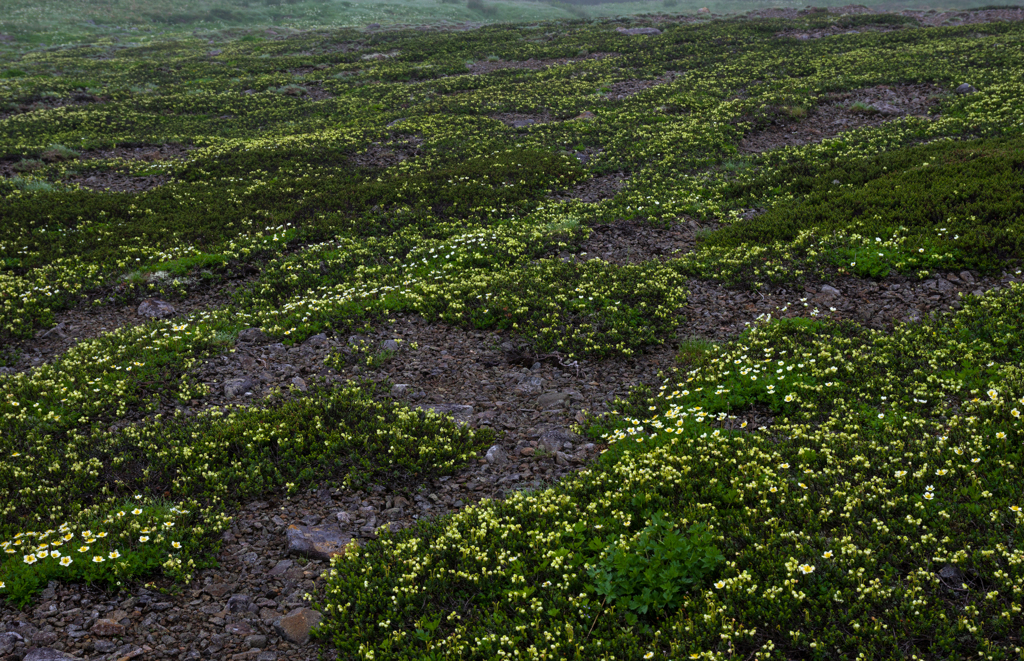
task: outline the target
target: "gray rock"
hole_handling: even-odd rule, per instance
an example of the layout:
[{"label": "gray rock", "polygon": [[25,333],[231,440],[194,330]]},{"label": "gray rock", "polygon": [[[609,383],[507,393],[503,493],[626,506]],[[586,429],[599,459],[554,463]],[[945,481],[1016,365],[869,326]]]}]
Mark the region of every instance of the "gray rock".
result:
[{"label": "gray rock", "polygon": [[971,85],[967,83],[963,83],[955,89],[955,93],[961,95],[965,95],[977,92],[976,88]]},{"label": "gray rock", "polygon": [[301,645],[308,642],[312,628],[320,623],[322,616],[319,612],[308,608],[297,608],[274,622],[274,629],[281,637],[291,642]]},{"label": "gray rock", "polygon": [[256,657],[256,661],[277,661],[277,653],[272,651],[263,651]]},{"label": "gray rock", "polygon": [[22,661],[62,661],[73,660],[78,661],[73,657],[51,648],[38,648],[29,650]]},{"label": "gray rock", "polygon": [[625,28],[619,27],[616,31],[621,34],[630,36],[641,35],[660,35],[661,31],[656,28],[647,27],[633,28]]},{"label": "gray rock", "polygon": [[538,445],[543,448],[550,454],[563,450],[568,442],[571,448],[572,441],[575,440],[575,436],[561,428],[557,428],[543,432],[538,440]]},{"label": "gray rock", "polygon": [[93,640],[92,646],[93,650],[100,653],[108,653],[117,648],[117,644],[112,641],[102,639]]},{"label": "gray rock", "polygon": [[152,319],[163,319],[175,315],[175,309],[171,304],[161,300],[150,298],[141,302],[137,309],[137,315]]},{"label": "gray rock", "polygon": [[489,448],[485,456],[486,461],[490,464],[497,465],[503,465],[509,461],[506,452],[498,445],[494,445]]},{"label": "gray rock", "polygon": [[237,338],[237,342],[244,343],[250,343],[262,341],[266,339],[266,335],[258,328],[248,328],[240,331]]},{"label": "gray rock", "polygon": [[224,384],[224,395],[228,398],[234,398],[251,392],[257,385],[256,381],[250,377],[242,377],[244,378],[229,379]]},{"label": "gray rock", "polygon": [[38,631],[32,638],[32,643],[38,646],[43,646],[52,645],[58,641],[58,634],[53,631]]},{"label": "gray rock", "polygon": [[557,465],[565,466],[569,464],[569,459],[567,455],[560,451],[554,452]]},{"label": "gray rock", "polygon": [[251,601],[250,596],[242,594],[237,594],[228,599],[227,606],[227,610],[232,613],[246,612]]},{"label": "gray rock", "polygon": [[882,102],[875,102],[870,105],[880,114],[896,116],[904,114],[904,111],[898,107],[888,103]]},{"label": "gray rock", "polygon": [[329,344],[329,340],[325,334],[321,333],[310,337],[302,343],[302,346],[317,349],[326,348]]},{"label": "gray rock", "polygon": [[518,393],[525,394],[533,394],[541,391],[545,382],[543,378],[537,376],[527,375],[520,375],[519,379],[519,383],[514,390]]},{"label": "gray rock", "polygon": [[300,378],[302,377],[294,376],[289,382],[298,390],[302,392],[308,392],[308,387],[304,379]]},{"label": "gray rock", "polygon": [[836,288],[830,285],[823,285],[821,288],[821,293],[825,295],[828,298],[832,298],[841,297],[842,293]]},{"label": "gray rock", "polygon": [[353,541],[352,535],[344,532],[336,525],[310,526],[291,525],[286,530],[288,549],[290,553],[306,556],[316,559],[329,561],[333,556],[343,554],[346,546]]},{"label": "gray rock", "polygon": [[249,623],[243,620],[243,621],[231,623],[227,624],[225,628],[226,632],[234,635],[243,636],[247,636],[255,633]]},{"label": "gray rock", "polygon": [[382,345],[382,349],[388,351],[399,351],[399,346],[398,342],[392,339],[393,340],[386,340]]},{"label": "gray rock", "polygon": [[293,566],[294,562],[289,559],[284,559],[277,562],[273,568],[268,573],[271,577],[276,577],[284,574],[287,570]]},{"label": "gray rock", "polygon": [[261,649],[267,646],[267,636],[260,634],[252,634],[244,638],[243,649]]},{"label": "gray rock", "polygon": [[14,650],[15,646],[18,642],[23,642],[23,637],[19,634],[15,632],[5,632],[0,634],[0,655],[10,654]]},{"label": "gray rock", "polygon": [[945,581],[951,588],[960,590],[967,589],[965,577],[959,569],[953,565],[948,564],[938,571],[939,577]]},{"label": "gray rock", "polygon": [[123,636],[126,631],[126,627],[115,620],[107,618],[103,618],[96,621],[90,629],[91,633],[97,636],[102,636],[106,637],[115,636]]},{"label": "gray rock", "polygon": [[550,392],[542,395],[537,399],[537,405],[541,410],[545,410],[557,408],[563,408],[567,405],[572,393],[564,392]]}]

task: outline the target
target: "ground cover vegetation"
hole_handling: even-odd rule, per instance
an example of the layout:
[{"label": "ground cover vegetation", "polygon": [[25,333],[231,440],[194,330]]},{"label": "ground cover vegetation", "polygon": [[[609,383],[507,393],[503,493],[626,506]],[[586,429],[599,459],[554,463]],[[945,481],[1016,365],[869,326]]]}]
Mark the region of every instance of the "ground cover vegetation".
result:
[{"label": "ground cover vegetation", "polygon": [[[453,473],[494,441],[493,435],[390,400],[372,383],[285,393],[248,406],[167,417],[155,411],[207,395],[190,371],[204,360],[231,352],[240,331],[252,327],[289,346],[321,333],[349,334],[401,311],[475,329],[503,329],[565,359],[631,356],[676,337],[690,277],[746,288],[805,284],[836,276],[924,278],[962,270],[996,274],[1019,267],[1024,216],[1024,82],[1022,24],[866,32],[805,41],[775,36],[788,29],[825,29],[850,20],[815,11],[797,21],[747,20],[662,25],[659,35],[626,35],[621,21],[496,26],[455,33],[328,31],[278,40],[236,39],[217,46],[189,37],[118,49],[100,45],[36,51],[2,63],[0,138],[0,335],[9,346],[50,326],[63,308],[104,306],[154,296],[175,301],[241,276],[255,277],[224,307],[123,328],[82,341],[43,366],[0,375],[0,595],[24,604],[54,577],[116,585],[159,571],[184,581],[210,561],[233,506],[272,491],[295,492],[315,482],[353,487]],[[725,345],[689,343],[679,370],[579,429],[609,447],[595,464],[550,489],[515,493],[371,542],[335,560],[321,604],[322,636],[349,658],[807,658],[929,656],[1019,658],[1024,626],[1020,544],[1021,286],[964,299],[961,310],[883,333],[825,319],[767,319]],[[773,126],[794,126],[844,92],[855,115],[883,111],[855,99],[859,89],[924,82],[943,88],[926,116],[894,113],[892,120],[761,153],[740,152],[739,141]],[[594,224],[626,219],[666,226],[684,217],[715,224],[688,254],[624,265],[592,259],[580,249]],[[572,198],[574,186],[621,171],[629,184],[596,203]],[[124,184],[147,177],[146,189],[94,190],[77,181],[100,174]],[[751,434],[739,420],[750,410],[770,411],[776,423]],[[136,159],[133,148],[176,145],[173,158]]]}]

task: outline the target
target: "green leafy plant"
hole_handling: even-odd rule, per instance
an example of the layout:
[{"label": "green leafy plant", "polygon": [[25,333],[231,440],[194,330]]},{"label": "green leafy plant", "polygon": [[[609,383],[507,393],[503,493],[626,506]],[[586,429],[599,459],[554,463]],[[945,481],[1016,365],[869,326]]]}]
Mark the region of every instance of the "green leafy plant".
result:
[{"label": "green leafy plant", "polygon": [[619,604],[629,611],[624,615],[628,623],[635,624],[640,616],[661,616],[664,611],[676,609],[681,603],[686,592],[702,583],[724,561],[724,557],[713,542],[713,536],[705,524],[693,523],[683,535],[676,528],[676,524],[664,518],[660,512],[652,516],[652,522],[632,539],[622,543],[616,543],[607,548],[598,562],[586,571],[595,582],[596,591],[605,597],[608,603]]}]

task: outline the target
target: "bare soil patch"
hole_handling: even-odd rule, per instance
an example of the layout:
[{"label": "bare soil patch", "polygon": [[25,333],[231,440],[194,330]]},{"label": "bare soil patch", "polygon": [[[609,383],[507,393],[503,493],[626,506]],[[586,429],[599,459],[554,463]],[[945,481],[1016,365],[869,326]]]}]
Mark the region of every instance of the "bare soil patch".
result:
[{"label": "bare soil patch", "polygon": [[653,87],[665,84],[672,82],[684,74],[682,72],[674,71],[668,71],[657,78],[648,80],[635,79],[617,82],[608,86],[609,90],[603,94],[604,98],[610,100],[622,100],[628,98]]},{"label": "bare soil patch", "polygon": [[920,321],[926,316],[959,308],[961,296],[978,295],[1005,287],[1010,282],[1022,282],[1022,276],[1005,273],[998,277],[985,277],[967,271],[960,273],[941,273],[922,281],[913,281],[903,276],[892,276],[876,281],[839,275],[825,282],[810,283],[801,288],[777,287],[759,291],[733,290],[711,280],[692,280],[688,283],[687,328],[696,336],[720,341],[732,338],[763,313],[776,317],[815,316],[840,320],[850,320],[877,330],[890,331],[896,324]]},{"label": "bare soil patch", "polygon": [[592,203],[611,198],[628,184],[629,176],[622,171],[593,177],[580,183],[568,190],[550,194],[551,199],[557,199],[561,200],[570,199],[578,200],[583,202]]},{"label": "bare soil patch", "polygon": [[334,98],[334,95],[327,91],[319,84],[309,84],[304,85],[306,92],[305,97],[313,101],[321,101]]},{"label": "bare soil patch", "polygon": [[160,175],[138,176],[114,170],[107,170],[80,174],[64,178],[63,183],[80,185],[81,187],[96,191],[124,193],[139,193],[153,189],[166,183],[170,180],[170,176]]},{"label": "bare soil patch", "polygon": [[[0,368],[7,371],[23,371],[51,362],[82,340],[91,339],[125,326],[137,326],[145,323],[149,320],[137,315],[138,300],[130,304],[94,307],[85,305],[55,313],[55,323],[52,328],[39,330],[33,338],[10,343],[20,354],[20,361],[11,368]],[[229,282],[207,291],[196,293],[185,300],[172,302],[177,316],[186,316],[194,312],[213,309],[227,305],[236,290],[253,280],[250,278]]]},{"label": "bare soil patch", "polygon": [[[878,330],[891,330],[896,323],[919,321],[929,315],[958,308],[961,295],[978,295],[1004,287],[1011,281],[1024,281],[1024,277],[1007,272],[998,277],[982,276],[976,272],[939,273],[926,280],[916,281],[903,276],[891,276],[877,281],[836,274],[830,279],[801,286],[768,287],[758,291],[729,288],[713,280],[691,279],[687,283],[688,297],[680,332],[684,336],[721,341],[733,338],[762,315],[785,316],[814,316],[853,321]],[[657,227],[641,221],[621,220],[612,223],[597,225],[575,255],[564,253],[561,258],[583,260],[598,259],[617,264],[637,263],[654,259],[666,261],[692,250],[698,242],[700,233],[715,229],[717,224],[701,224],[693,219],[674,223],[666,227]]]},{"label": "bare soil patch", "polygon": [[[875,87],[826,95],[820,105],[807,111],[806,116],[798,121],[780,118],[767,128],[749,133],[739,143],[740,152],[759,153],[787,146],[798,146],[816,143],[852,129],[868,126],[877,126],[903,116],[938,117],[926,114],[948,91],[932,84],[901,84],[897,85],[880,85]],[[871,108],[858,108],[858,103]]]},{"label": "bare soil patch", "polygon": [[106,149],[87,150],[82,152],[78,160],[82,161],[104,159],[110,160],[119,159],[133,161],[138,160],[150,162],[156,162],[172,160],[183,160],[187,158],[190,152],[196,149],[195,145],[175,144],[166,143],[161,145],[146,145],[131,147],[117,147]]},{"label": "bare soil patch", "polygon": [[508,126],[515,128],[523,128],[532,125],[550,123],[556,121],[554,115],[547,111],[535,113],[497,113],[489,115],[492,119],[500,121]]},{"label": "bare soil patch", "polygon": [[702,224],[690,219],[671,223],[668,227],[659,227],[642,221],[623,220],[591,226],[591,235],[585,240],[577,254],[577,258],[586,259],[598,258],[606,262],[617,264],[630,264],[656,259],[662,262],[692,250],[697,240],[697,233],[714,229],[717,225]]},{"label": "bare soil patch", "polygon": [[422,138],[411,137],[403,141],[397,140],[383,143],[377,142],[370,145],[365,152],[355,154],[349,157],[349,161],[353,164],[360,167],[384,168],[393,166],[415,156],[419,153],[419,146],[422,142]]}]

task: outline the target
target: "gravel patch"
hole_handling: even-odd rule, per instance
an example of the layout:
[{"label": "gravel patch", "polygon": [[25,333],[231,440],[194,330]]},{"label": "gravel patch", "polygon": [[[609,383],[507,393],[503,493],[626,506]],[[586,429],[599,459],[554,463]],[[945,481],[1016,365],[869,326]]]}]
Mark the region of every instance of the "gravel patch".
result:
[{"label": "gravel patch", "polygon": [[[914,116],[932,119],[939,116],[926,113],[950,92],[938,86],[927,84],[902,84],[898,85],[883,85],[846,92],[826,94],[818,106],[809,110],[806,116],[798,121],[778,117],[769,127],[749,133],[739,142],[739,151],[749,153],[759,153],[788,146],[799,146],[817,143],[850,130],[867,126],[877,126],[904,116]],[[857,103],[872,107],[866,111],[858,108]]]},{"label": "gravel patch", "polygon": [[[48,329],[40,329],[32,339],[10,341],[10,345],[21,355],[18,362],[10,368],[0,368],[0,371],[24,371],[51,362],[81,340],[91,339],[125,326],[136,326],[146,323],[148,319],[138,314],[139,301],[128,304],[94,307],[87,305],[55,312],[55,325]],[[186,316],[192,313],[222,307],[229,303],[234,292],[252,281],[252,277],[229,282],[205,292],[197,293],[184,300],[172,302],[176,316]]]}]

